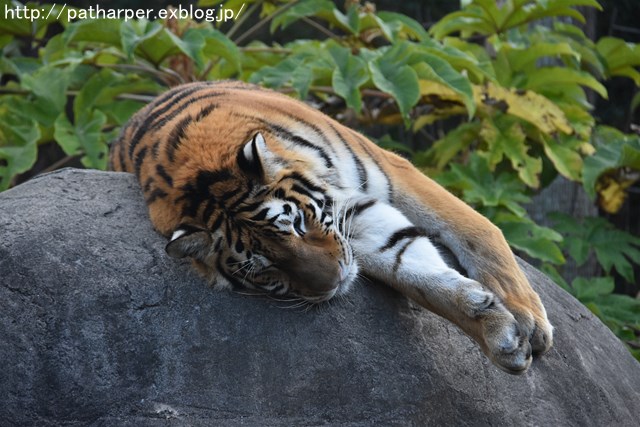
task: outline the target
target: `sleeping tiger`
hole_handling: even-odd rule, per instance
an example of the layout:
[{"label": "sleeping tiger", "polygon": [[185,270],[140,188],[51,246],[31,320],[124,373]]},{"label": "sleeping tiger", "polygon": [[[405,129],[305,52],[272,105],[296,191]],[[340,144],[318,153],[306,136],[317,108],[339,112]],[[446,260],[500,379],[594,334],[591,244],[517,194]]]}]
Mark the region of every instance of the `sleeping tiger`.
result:
[{"label": "sleeping tiger", "polygon": [[[190,83],[172,89],[157,98],[133,116],[111,148],[110,163],[113,170],[134,173],[140,182],[154,228],[169,238],[166,251],[173,258],[190,258],[197,269],[216,287],[247,287],[278,295],[291,295],[316,304],[347,292],[359,273],[381,280],[433,312],[453,322],[477,342],[481,349],[496,366],[511,374],[523,373],[531,365],[532,353],[544,353],[552,346],[552,328],[538,295],[533,291],[498,228],[400,157],[382,149],[359,134],[298,100],[257,86],[228,81]],[[447,265],[434,243],[441,244],[452,252],[467,277]]]}]

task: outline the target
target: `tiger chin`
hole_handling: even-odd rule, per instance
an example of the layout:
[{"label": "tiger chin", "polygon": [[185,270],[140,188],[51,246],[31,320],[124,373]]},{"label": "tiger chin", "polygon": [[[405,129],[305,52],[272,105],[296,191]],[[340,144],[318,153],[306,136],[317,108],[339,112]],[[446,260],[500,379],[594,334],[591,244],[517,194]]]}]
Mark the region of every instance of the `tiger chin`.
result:
[{"label": "tiger chin", "polygon": [[[534,355],[549,351],[553,342],[553,330],[539,297],[532,289],[499,229],[478,213],[417,170],[408,161],[375,145],[370,140],[301,102],[269,90],[235,81],[191,83],[176,87],[159,96],[133,116],[111,148],[110,163],[112,170],[134,173],[140,183],[154,227],[170,239],[165,250],[173,258],[190,258],[195,268],[217,287],[242,287],[260,290],[275,295],[294,296],[316,304],[348,292],[359,273],[383,281],[429,310],[451,321],[478,343],[485,355],[499,368],[514,375],[527,371]],[[447,265],[433,241],[447,248],[467,275],[463,275]]]}]

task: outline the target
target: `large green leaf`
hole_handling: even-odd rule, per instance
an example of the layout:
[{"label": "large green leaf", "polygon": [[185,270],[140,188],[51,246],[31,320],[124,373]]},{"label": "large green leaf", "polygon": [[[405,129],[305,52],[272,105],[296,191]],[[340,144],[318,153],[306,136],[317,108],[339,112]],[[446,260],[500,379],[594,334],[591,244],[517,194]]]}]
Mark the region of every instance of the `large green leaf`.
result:
[{"label": "large green leaf", "polygon": [[640,265],[640,238],[634,236],[616,228],[604,218],[593,217],[577,219],[565,214],[554,213],[548,216],[554,223],[554,228],[564,235],[564,240],[566,249],[579,265],[584,264],[593,249],[598,261],[605,271],[609,273],[614,269],[630,283],[634,283],[634,274],[632,262]]},{"label": "large green leaf", "polygon": [[433,81],[442,84],[451,89],[459,95],[467,110],[469,118],[475,114],[476,107],[473,95],[473,90],[469,79],[461,73],[456,70],[446,61],[438,56],[423,51],[421,52],[416,52],[411,58],[412,65],[417,74],[419,79]]},{"label": "large green leaf", "polygon": [[208,60],[212,60],[219,57],[223,58],[239,72],[243,69],[240,61],[241,55],[240,51],[237,45],[231,41],[228,37],[216,29],[210,28],[191,28],[186,31],[183,38],[185,48],[190,52],[189,56],[193,58],[197,65],[201,68]]},{"label": "large green leaf", "polygon": [[468,203],[480,207],[497,207],[504,208],[519,217],[523,217],[527,214],[521,204],[531,201],[525,193],[525,186],[514,174],[505,172],[497,173],[490,170],[487,160],[476,154],[471,154],[468,165],[454,163],[450,165],[450,170],[437,176],[437,181],[446,187],[462,193],[462,198]]},{"label": "large green leaf", "polygon": [[621,39],[612,37],[601,37],[596,44],[596,49],[606,63],[609,76],[622,75],[633,77],[637,85],[640,85],[640,74],[633,67],[640,66],[640,45],[627,42]]},{"label": "large green leaf", "polygon": [[396,29],[392,31],[391,40],[396,40],[399,38],[414,38],[420,41],[428,40],[429,36],[427,32],[421,24],[406,15],[398,13],[385,11],[379,11],[376,16],[387,24],[393,24],[397,23],[401,24],[393,27]]},{"label": "large green leaf", "polygon": [[571,287],[572,287],[574,295],[582,302],[591,302],[598,299],[598,298],[612,293],[614,289],[614,282],[612,278],[608,277],[601,277],[591,278],[589,279],[580,277],[573,280]]},{"label": "large green leaf", "polygon": [[270,26],[271,33],[273,33],[280,28],[285,29],[293,23],[303,18],[315,16],[324,12],[324,16],[332,14],[335,7],[331,1],[327,0],[301,0],[283,12],[275,16],[272,20]]},{"label": "large green leaf", "polygon": [[461,152],[469,147],[472,143],[478,139],[481,125],[477,120],[472,122],[464,123],[448,133],[442,138],[435,142],[426,154],[422,156],[418,155],[414,157],[413,161],[419,166],[424,167],[430,167],[434,166],[440,171],[447,165]]},{"label": "large green leaf", "polygon": [[344,98],[348,107],[353,108],[356,112],[360,112],[362,103],[360,91],[360,87],[369,80],[369,74],[367,64],[357,56],[353,56],[348,48],[343,48],[336,45],[332,45],[329,50],[337,66],[334,70],[332,77],[332,85],[336,93]]},{"label": "large green leaf", "polygon": [[289,87],[295,90],[299,98],[305,99],[313,78],[312,62],[317,58],[307,52],[294,55],[290,55],[284,60],[280,62],[275,66],[269,66],[261,68],[250,77],[249,81],[253,83],[261,83],[272,88],[280,88]]},{"label": "large green leaf", "polygon": [[101,19],[95,20],[79,20],[69,25],[64,32],[64,41],[68,44],[74,42],[98,42],[117,47],[121,47],[121,43],[120,28],[122,24],[121,20]]},{"label": "large green leaf", "polygon": [[528,73],[524,88],[534,90],[543,93],[551,88],[556,89],[561,89],[566,86],[570,86],[580,85],[588,87],[592,89],[606,99],[608,98],[607,91],[605,87],[589,73],[583,71],[561,67],[544,67]]},{"label": "large green leaf", "polygon": [[556,138],[543,136],[542,137],[545,153],[554,165],[558,172],[567,178],[576,181],[580,181],[583,167],[583,161],[582,157],[579,153],[578,149],[582,142],[574,137],[566,135],[560,135]]},{"label": "large green leaf", "polygon": [[67,155],[83,155],[81,160],[84,166],[90,168],[105,169],[107,164],[107,155],[108,148],[102,132],[102,128],[106,122],[106,118],[105,114],[98,110],[94,110],[93,113],[87,116],[85,121],[76,123],[75,125],[70,122],[64,113],[60,114],[55,123],[54,137]]},{"label": "large green leaf", "polygon": [[37,142],[41,136],[39,128],[34,120],[18,112],[14,112],[8,109],[4,105],[0,104],[0,191],[7,189],[10,185],[13,177],[30,169],[36,161],[37,155]]},{"label": "large green leaf", "polygon": [[525,253],[529,256],[542,261],[558,265],[565,263],[565,259],[558,245],[562,240],[562,236],[558,233],[549,228],[540,226],[536,224],[530,219],[523,217],[517,217],[510,214],[508,215],[499,215],[493,219],[496,224],[502,230],[505,237],[511,246]]},{"label": "large green leaf", "polygon": [[467,37],[474,34],[489,35],[494,34],[495,28],[487,19],[479,8],[473,9],[469,8],[468,10],[454,12],[447,15],[434,24],[430,30],[430,34],[436,39],[441,40],[446,36],[456,32],[461,32],[462,37]]},{"label": "large green leaf", "polygon": [[512,70],[524,70],[528,67],[531,66],[535,67],[536,63],[540,58],[547,57],[554,57],[564,55],[568,55],[578,60],[580,57],[579,53],[575,51],[569,43],[538,42],[530,46],[523,46],[522,48],[514,49],[508,49],[507,54]]},{"label": "large green leaf", "polygon": [[369,68],[374,85],[382,91],[389,94],[396,100],[401,114],[408,125],[408,112],[418,101],[420,97],[420,91],[417,73],[414,69],[407,64],[411,54],[408,43],[397,43],[389,49],[385,50],[384,54],[369,62]]},{"label": "large green leaf", "polygon": [[508,158],[514,170],[517,171],[519,178],[530,187],[535,188],[539,187],[539,175],[542,170],[542,163],[541,159],[533,157],[527,153],[529,149],[526,143],[526,136],[518,120],[510,116],[502,115],[493,119],[487,118],[483,120],[482,126],[480,134],[487,146],[486,151],[478,153],[487,159],[489,168],[492,170],[502,161],[504,157]]},{"label": "large green leaf", "polygon": [[57,67],[46,66],[41,68],[36,72],[30,75],[23,75],[22,82],[23,87],[31,91],[42,102],[46,103],[48,107],[52,108],[57,112],[62,111],[66,104],[66,92],[69,81],[69,75],[68,71]]}]

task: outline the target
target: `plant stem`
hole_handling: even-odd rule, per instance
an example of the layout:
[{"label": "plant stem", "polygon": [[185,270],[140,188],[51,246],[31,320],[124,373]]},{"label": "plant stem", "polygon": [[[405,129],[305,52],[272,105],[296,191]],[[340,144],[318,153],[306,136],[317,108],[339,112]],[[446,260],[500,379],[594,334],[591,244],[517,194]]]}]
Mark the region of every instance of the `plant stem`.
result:
[{"label": "plant stem", "polygon": [[254,12],[264,1],[258,1],[251,6],[243,15],[241,18],[236,21],[226,34],[226,35],[230,40],[233,36],[239,29],[242,25]]},{"label": "plant stem", "polygon": [[298,3],[298,1],[294,1],[281,7],[272,14],[267,16],[262,19],[255,25],[240,36],[234,42],[238,45],[244,40],[261,28],[267,23],[277,16],[281,14]]},{"label": "plant stem", "polygon": [[303,16],[302,21],[304,22],[316,29],[328,37],[339,42],[341,41],[339,37],[335,34],[316,22],[309,18]]}]

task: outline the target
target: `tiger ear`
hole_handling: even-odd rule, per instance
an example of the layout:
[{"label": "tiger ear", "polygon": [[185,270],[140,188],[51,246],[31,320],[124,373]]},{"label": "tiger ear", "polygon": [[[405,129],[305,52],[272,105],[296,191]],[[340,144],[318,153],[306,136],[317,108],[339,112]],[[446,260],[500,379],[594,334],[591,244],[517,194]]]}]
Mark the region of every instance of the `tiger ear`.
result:
[{"label": "tiger ear", "polygon": [[174,258],[182,259],[180,258],[190,257],[198,260],[203,261],[209,253],[212,242],[211,234],[208,230],[195,226],[187,224],[181,224],[174,232],[170,240],[165,249],[168,255]]},{"label": "tiger ear", "polygon": [[275,174],[279,166],[277,158],[269,149],[262,134],[258,132],[254,135],[252,139],[247,142],[243,145],[238,153],[237,158],[238,164],[241,170],[251,177],[257,179],[262,182],[266,182],[271,177]]}]

